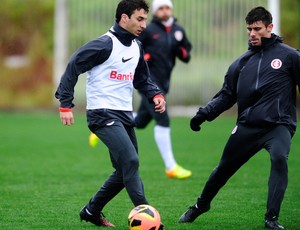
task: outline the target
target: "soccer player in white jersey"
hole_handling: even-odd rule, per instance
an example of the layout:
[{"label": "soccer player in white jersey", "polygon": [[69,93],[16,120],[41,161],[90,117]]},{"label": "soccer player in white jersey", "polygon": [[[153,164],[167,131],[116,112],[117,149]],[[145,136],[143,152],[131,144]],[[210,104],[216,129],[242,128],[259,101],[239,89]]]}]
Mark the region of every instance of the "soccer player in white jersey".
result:
[{"label": "soccer player in white jersey", "polygon": [[[136,39],[146,27],[146,21],[149,7],[145,0],[120,0],[116,10],[116,21],[112,28],[105,34],[87,43],[78,49],[71,57],[55,94],[56,98],[60,101],[60,117],[63,124],[68,126],[74,124],[72,109],[73,108],[74,88],[81,73],[88,72],[86,87],[87,104],[86,111],[89,129],[108,147],[111,160],[114,170],[101,187],[83,208],[80,212],[80,219],[88,221],[98,226],[115,226],[104,218],[102,211],[106,204],[114,198],[121,190],[125,188],[134,206],[142,204],[148,204],[144,192],[143,184],[139,175],[138,147],[134,129],[134,119],[132,113],[132,106],[133,88],[142,92],[155,107],[156,112],[161,113],[165,112],[165,100],[162,93],[155,83],[151,81],[147,64],[144,59],[143,49],[140,42]],[[164,229],[162,224],[160,229]]]}]

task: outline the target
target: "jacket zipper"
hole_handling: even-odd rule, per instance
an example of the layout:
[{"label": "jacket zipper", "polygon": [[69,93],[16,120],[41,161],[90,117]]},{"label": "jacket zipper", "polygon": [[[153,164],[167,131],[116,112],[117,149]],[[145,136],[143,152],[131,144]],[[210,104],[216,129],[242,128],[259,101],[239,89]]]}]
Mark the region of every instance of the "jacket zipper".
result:
[{"label": "jacket zipper", "polygon": [[278,97],[277,102],[277,107],[278,117],[278,121],[282,120],[281,119],[280,106],[280,100]]},{"label": "jacket zipper", "polygon": [[260,76],[260,72],[261,64],[263,57],[263,51],[262,49],[261,54],[258,65],[257,72],[257,77],[256,82],[255,89],[258,89],[258,87]]},{"label": "jacket zipper", "polygon": [[[257,91],[260,77],[260,72],[261,64],[263,57],[263,50],[259,53],[261,53],[260,56],[259,63],[258,61],[257,73],[257,77],[255,85],[255,88]],[[246,113],[247,118],[250,110],[250,109],[249,107],[246,112]]]},{"label": "jacket zipper", "polygon": [[[165,27],[166,38],[167,42],[167,46],[170,48],[172,48],[172,40],[171,36],[172,36],[171,32],[172,30],[172,26],[168,27]],[[167,63],[170,69],[171,67],[172,69],[172,63],[171,59],[168,59]]]}]

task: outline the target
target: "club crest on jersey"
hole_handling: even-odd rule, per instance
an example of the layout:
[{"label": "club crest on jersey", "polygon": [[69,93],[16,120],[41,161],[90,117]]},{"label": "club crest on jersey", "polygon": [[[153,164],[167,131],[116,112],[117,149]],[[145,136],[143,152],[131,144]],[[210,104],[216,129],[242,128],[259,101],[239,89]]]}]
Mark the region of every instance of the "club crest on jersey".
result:
[{"label": "club crest on jersey", "polygon": [[175,38],[177,41],[181,41],[183,39],[183,35],[182,31],[179,31],[179,30],[174,33]]},{"label": "club crest on jersey", "polygon": [[281,68],[282,64],[282,61],[279,59],[275,59],[271,62],[271,66],[273,69],[277,69]]},{"label": "club crest on jersey", "polygon": [[134,76],[133,73],[130,72],[129,74],[125,74],[119,73],[116,71],[112,70],[110,74],[110,78],[113,79],[123,81],[133,81]]}]

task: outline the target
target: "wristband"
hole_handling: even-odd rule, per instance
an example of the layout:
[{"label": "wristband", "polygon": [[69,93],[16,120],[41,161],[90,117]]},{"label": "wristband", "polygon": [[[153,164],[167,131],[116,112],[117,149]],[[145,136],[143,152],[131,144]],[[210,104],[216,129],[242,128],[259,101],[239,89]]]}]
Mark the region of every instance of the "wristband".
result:
[{"label": "wristband", "polygon": [[158,94],[154,96],[153,99],[159,98],[164,99],[164,96],[162,94]]},{"label": "wristband", "polygon": [[59,111],[62,112],[72,112],[72,108],[65,108],[59,107]]},{"label": "wristband", "polygon": [[144,59],[145,61],[149,61],[151,59],[151,55],[149,53],[145,53],[144,55]]},{"label": "wristband", "polygon": [[180,48],[182,53],[182,57],[185,58],[187,57],[187,52],[185,48],[181,47]]}]

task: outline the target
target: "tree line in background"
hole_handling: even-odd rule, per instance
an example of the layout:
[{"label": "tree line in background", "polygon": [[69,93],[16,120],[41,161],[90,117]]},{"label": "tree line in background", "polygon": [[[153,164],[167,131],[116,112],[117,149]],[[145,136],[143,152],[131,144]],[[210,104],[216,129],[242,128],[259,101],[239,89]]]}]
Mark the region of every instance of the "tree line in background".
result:
[{"label": "tree line in background", "polygon": [[[52,79],[53,71],[54,12],[55,4],[55,0],[2,0],[0,11],[1,30],[0,37],[0,64],[1,68],[0,81],[0,108],[23,108],[48,107],[52,106],[53,100],[53,83]],[[296,0],[282,1],[281,2],[281,34],[284,38],[286,43],[294,47],[300,48],[300,1]]]}]

